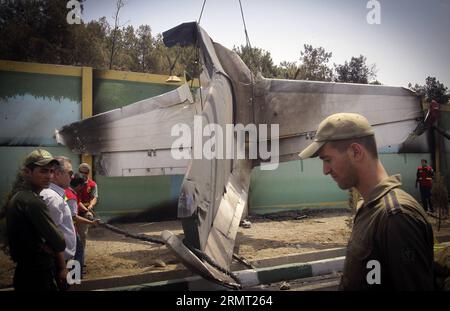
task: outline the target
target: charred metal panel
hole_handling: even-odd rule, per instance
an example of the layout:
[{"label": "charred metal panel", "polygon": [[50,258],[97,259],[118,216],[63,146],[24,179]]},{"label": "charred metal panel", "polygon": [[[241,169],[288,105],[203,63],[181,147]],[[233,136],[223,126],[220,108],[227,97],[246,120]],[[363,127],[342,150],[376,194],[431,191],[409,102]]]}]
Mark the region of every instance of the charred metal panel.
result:
[{"label": "charred metal panel", "polygon": [[288,161],[297,159],[297,153],[308,145],[314,137],[318,124],[329,115],[340,112],[349,112],[360,113],[367,117],[375,130],[378,147],[385,152],[399,152],[400,148],[404,152],[429,152],[428,143],[425,135],[404,145],[409,135],[416,127],[423,116],[419,97],[407,88],[356,84],[306,81],[295,81],[259,78],[256,84],[255,91],[255,110],[256,119],[259,124],[280,124],[280,161]]},{"label": "charred metal panel", "polygon": [[[171,136],[172,126],[179,123],[184,123],[191,126],[193,118],[193,101],[188,85],[183,85],[176,90],[117,109],[94,116],[85,120],[67,125],[55,134],[57,141],[68,146],[76,153],[89,153],[95,155],[102,155],[97,162],[97,170],[102,174],[108,176],[136,176],[178,174],[184,173],[187,166],[186,160],[175,160],[169,155],[175,138]],[[183,147],[190,149],[190,145]]]}]

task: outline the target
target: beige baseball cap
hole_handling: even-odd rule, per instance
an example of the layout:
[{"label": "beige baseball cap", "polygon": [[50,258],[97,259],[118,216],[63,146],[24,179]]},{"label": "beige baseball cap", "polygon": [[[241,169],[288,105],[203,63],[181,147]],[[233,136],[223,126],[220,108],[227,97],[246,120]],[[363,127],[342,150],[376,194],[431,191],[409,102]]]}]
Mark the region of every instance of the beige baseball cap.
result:
[{"label": "beige baseball cap", "polygon": [[359,138],[374,135],[374,132],[369,122],[364,116],[354,113],[338,113],[330,116],[325,119],[320,123],[313,142],[300,153],[299,155],[301,159],[305,159],[313,157],[317,157],[317,153],[324,144],[330,141],[347,140],[345,139]]},{"label": "beige baseball cap", "polygon": [[80,164],[79,167],[79,171],[91,171],[91,168],[89,164],[84,162]]}]

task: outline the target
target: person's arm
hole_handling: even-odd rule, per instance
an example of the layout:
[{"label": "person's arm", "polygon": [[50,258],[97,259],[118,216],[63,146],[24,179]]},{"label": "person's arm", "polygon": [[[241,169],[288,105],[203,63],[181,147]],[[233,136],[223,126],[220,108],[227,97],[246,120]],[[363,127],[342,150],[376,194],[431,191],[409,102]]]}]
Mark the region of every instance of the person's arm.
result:
[{"label": "person's arm", "polygon": [[73,199],[69,200],[68,199],[67,203],[69,206],[70,207],[73,221],[77,223],[82,223],[90,225],[97,225],[99,224],[99,220],[96,220],[92,221],[83,217],[79,216],[76,211],[77,211],[77,201]]},{"label": "person's arm", "polygon": [[61,287],[67,287],[67,276],[68,272],[66,264],[64,258],[64,252],[59,252],[55,254],[55,258],[57,270],[58,271],[57,278],[58,281]]},{"label": "person's arm", "polygon": [[56,225],[56,226],[60,226],[62,224],[63,220],[63,215],[62,211],[58,208],[58,203],[55,198],[55,197],[50,194],[51,189],[44,189],[40,194],[42,197],[47,206],[49,213],[50,216]]},{"label": "person's arm", "polygon": [[383,234],[385,240],[383,244],[382,253],[384,264],[381,268],[381,281],[383,284],[383,279],[390,281],[393,290],[434,290],[433,271],[433,239],[431,229],[424,223],[404,213],[399,213],[387,216],[385,228]]},{"label": "person's arm", "polygon": [[86,208],[90,211],[93,210],[93,209],[97,203],[97,197],[94,197],[90,202],[89,206]]},{"label": "person's arm", "polygon": [[69,199],[68,201],[67,199],[67,204],[69,207],[71,212],[72,218],[78,214],[77,209],[78,209],[77,204],[77,200],[73,199]]},{"label": "person's arm", "polygon": [[90,210],[93,210],[98,201],[98,187],[96,183],[92,188],[91,190],[91,194],[90,194],[92,198],[88,207],[86,207]]},{"label": "person's arm", "polygon": [[85,213],[89,211],[85,205],[83,203],[79,202],[78,205],[81,210]]},{"label": "person's arm", "polygon": [[98,225],[100,221],[99,219],[94,220],[92,221],[83,217],[76,215],[72,218],[78,223],[82,223],[90,225]]},{"label": "person's arm", "polygon": [[28,217],[30,221],[35,227],[40,235],[45,239],[46,243],[51,249],[54,253],[64,252],[66,246],[63,234],[59,230],[54,222],[50,216],[48,209],[44,202],[41,204],[36,204],[31,206],[27,209],[28,213]]}]

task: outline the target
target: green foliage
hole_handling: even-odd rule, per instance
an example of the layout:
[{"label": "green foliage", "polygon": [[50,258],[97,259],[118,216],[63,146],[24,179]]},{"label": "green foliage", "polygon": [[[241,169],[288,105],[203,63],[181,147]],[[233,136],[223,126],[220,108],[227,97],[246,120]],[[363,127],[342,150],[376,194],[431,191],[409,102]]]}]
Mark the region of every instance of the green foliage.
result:
[{"label": "green foliage", "polygon": [[447,87],[439,81],[436,77],[432,77],[428,76],[425,81],[425,85],[421,86],[422,85],[415,84],[413,87],[411,83],[408,84],[408,87],[415,91],[425,99],[425,101],[430,102],[433,100],[441,104],[447,104],[450,98],[450,94]]},{"label": "green foliage", "polygon": [[[350,62],[345,61],[343,65],[335,65],[336,74],[335,79],[336,83],[337,82],[358,83],[363,84],[368,84],[370,80],[375,79],[376,77],[376,72],[375,65],[367,65],[366,62],[367,58],[362,55],[358,57],[352,57]],[[375,80],[372,84],[382,84]]]},{"label": "green foliage", "polygon": [[66,22],[67,11],[66,7],[67,1],[59,0],[43,0],[39,1],[0,1],[0,58],[5,59],[27,61],[48,62],[49,59],[57,63],[73,63],[72,52],[73,46],[72,33],[72,27]]},{"label": "green foliage", "polygon": [[296,79],[297,79],[299,73],[299,69],[296,63],[294,62],[290,62],[284,61],[280,63],[280,64],[277,68],[277,76],[278,78],[295,80]]},{"label": "green foliage", "polygon": [[[38,1],[0,1],[0,59],[19,61],[60,64],[65,65],[88,66],[99,69],[112,69],[119,70],[165,74],[183,75],[185,70],[192,76],[199,71],[194,47],[185,48],[175,47],[169,49],[163,45],[161,34],[153,36],[150,25],[141,25],[136,29],[132,26],[120,26],[118,20],[118,11],[116,11],[116,19],[112,27],[104,16],[96,21],[72,25],[68,24],[66,18],[68,11],[65,0],[42,0]],[[126,4],[117,3],[122,6]]]},{"label": "green foliage", "polygon": [[[66,19],[68,11],[65,0],[42,0],[38,1],[0,1],[0,59],[79,66],[87,66],[99,69],[110,69],[181,76],[185,74],[189,78],[198,77],[201,70],[198,58],[198,52],[195,47],[176,47],[168,48],[163,44],[162,34],[153,34],[150,25],[140,25],[137,29],[130,25],[121,25],[119,21],[120,11],[126,4],[123,0],[117,0],[113,24],[109,24],[105,17],[85,23],[69,25]],[[255,76],[259,72],[266,78],[296,79],[318,81],[341,81],[359,83],[367,83],[373,72],[365,64],[365,57],[353,58],[350,62],[336,67],[339,71],[336,79],[332,69],[328,64],[332,55],[323,48],[305,44],[300,52],[299,63],[282,61],[279,66],[275,65],[270,52],[257,47],[240,46],[233,48]]]},{"label": "green foliage", "polygon": [[259,72],[265,77],[269,78],[273,78],[277,76],[277,71],[276,67],[273,62],[270,52],[264,50],[259,48],[241,45],[240,47],[234,47],[233,51],[237,53],[250,70],[255,75]]},{"label": "green foliage", "polygon": [[304,49],[301,53],[299,71],[297,77],[299,79],[305,80],[320,81],[331,81],[333,77],[333,72],[331,68],[327,65],[329,61],[332,56],[332,52],[326,52],[324,48],[321,47],[315,48],[311,45],[305,44]]}]

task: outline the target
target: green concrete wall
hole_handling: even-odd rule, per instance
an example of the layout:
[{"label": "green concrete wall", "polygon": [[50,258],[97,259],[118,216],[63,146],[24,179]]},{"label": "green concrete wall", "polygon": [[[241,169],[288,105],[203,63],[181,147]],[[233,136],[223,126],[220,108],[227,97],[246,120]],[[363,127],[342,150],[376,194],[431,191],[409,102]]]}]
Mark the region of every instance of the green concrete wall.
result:
[{"label": "green concrete wall", "polygon": [[174,176],[155,176],[123,177],[111,177],[97,176],[95,178],[99,188],[99,196],[100,200],[96,209],[99,214],[104,218],[109,218],[130,213],[146,211],[162,202],[174,201],[177,200],[181,186],[183,176],[178,175]]},{"label": "green concrete wall", "polygon": [[93,84],[93,115],[97,114],[125,106],[138,101],[162,94],[175,89],[179,86],[177,85],[156,84],[126,81],[99,79],[94,79]]},{"label": "green concrete wall", "polygon": [[[347,207],[348,195],[346,191],[340,190],[331,177],[323,175],[322,170],[322,161],[318,158],[301,161],[293,161],[280,164],[278,169],[273,171],[263,171],[256,167],[252,172],[249,203],[250,205],[250,214],[262,214],[286,210],[294,210],[298,209],[319,207],[326,208],[338,208]],[[430,161],[430,154],[381,154],[380,158],[382,162],[389,174],[402,174],[403,188],[418,199],[420,195],[414,186],[417,168],[420,164],[420,160],[424,158]]]},{"label": "green concrete wall", "polygon": [[1,119],[0,126],[0,157],[1,161],[0,170],[0,204],[2,204],[16,176],[22,160],[30,152],[38,147],[48,150],[55,156],[60,155],[66,156],[72,159],[74,166],[79,166],[79,156],[72,154],[65,146],[58,146],[53,137],[55,130],[66,124],[79,120],[81,116],[81,77],[76,77],[41,74],[0,71],[0,115]]},{"label": "green concrete wall", "polygon": [[55,129],[59,129],[64,125],[80,120],[81,116],[81,77],[75,77],[0,71],[0,105],[1,109],[0,138],[0,145],[31,146],[56,146],[57,144],[53,137]]}]

